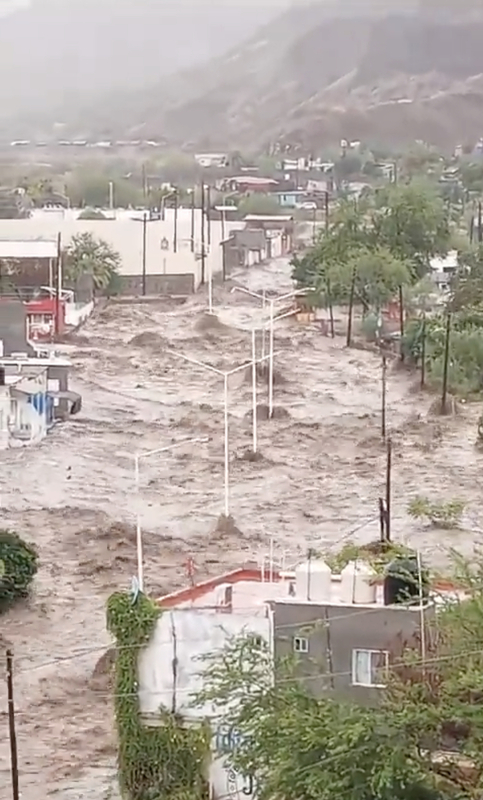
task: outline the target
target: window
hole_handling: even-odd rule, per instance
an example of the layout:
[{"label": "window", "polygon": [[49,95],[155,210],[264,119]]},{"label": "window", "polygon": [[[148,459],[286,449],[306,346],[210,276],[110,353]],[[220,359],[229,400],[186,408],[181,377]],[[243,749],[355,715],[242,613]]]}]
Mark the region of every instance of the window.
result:
[{"label": "window", "polygon": [[300,653],[308,653],[309,647],[309,643],[307,638],[299,637],[294,637],[293,642],[293,648],[295,652]]},{"label": "window", "polygon": [[369,650],[357,649],[353,650],[352,661],[352,684],[362,686],[382,687],[386,685],[389,652],[382,650]]}]

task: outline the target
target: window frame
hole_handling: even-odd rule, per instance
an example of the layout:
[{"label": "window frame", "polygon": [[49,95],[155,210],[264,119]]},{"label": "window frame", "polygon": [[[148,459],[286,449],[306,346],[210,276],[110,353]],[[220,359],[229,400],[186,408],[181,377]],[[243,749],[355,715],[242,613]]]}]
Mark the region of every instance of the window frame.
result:
[{"label": "window frame", "polygon": [[295,653],[302,654],[307,654],[309,651],[309,641],[307,637],[297,636],[293,636],[293,649]]},{"label": "window frame", "polygon": [[[386,688],[387,683],[373,682],[368,683],[357,680],[357,664],[358,654],[363,653],[371,658],[373,655],[384,656],[384,664],[383,671],[387,674],[389,667],[389,651],[384,649],[364,648],[353,648],[352,653],[352,685],[367,688]],[[372,679],[372,665],[370,662],[370,673]]]}]

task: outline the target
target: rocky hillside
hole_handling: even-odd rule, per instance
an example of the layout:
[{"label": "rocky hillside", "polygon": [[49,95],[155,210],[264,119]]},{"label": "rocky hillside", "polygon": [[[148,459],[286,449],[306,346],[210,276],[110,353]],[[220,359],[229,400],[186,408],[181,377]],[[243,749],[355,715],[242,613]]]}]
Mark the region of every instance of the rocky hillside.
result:
[{"label": "rocky hillside", "polygon": [[105,127],[135,127],[150,136],[162,135],[173,142],[206,147],[258,147],[277,140],[314,148],[345,138],[360,138],[399,143],[421,138],[446,147],[483,135],[483,13],[462,17],[451,11],[432,11],[432,0],[424,0],[425,9],[392,3],[389,14],[381,15],[381,3],[362,0],[350,7],[329,3],[296,8],[263,28],[256,37],[194,73],[188,72],[153,91],[115,97],[104,108]]}]

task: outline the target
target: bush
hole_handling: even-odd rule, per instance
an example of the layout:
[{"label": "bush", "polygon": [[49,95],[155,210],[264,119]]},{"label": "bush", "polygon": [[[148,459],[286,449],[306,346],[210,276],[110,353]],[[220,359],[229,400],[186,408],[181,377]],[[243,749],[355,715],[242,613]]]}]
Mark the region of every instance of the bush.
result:
[{"label": "bush", "polygon": [[423,519],[438,527],[443,528],[450,529],[459,527],[463,513],[465,509],[465,503],[459,499],[454,499],[446,503],[442,502],[432,502],[426,497],[417,496],[408,504],[408,512],[411,517],[415,519]]},{"label": "bush", "polygon": [[0,530],[0,562],[3,566],[3,573],[0,579],[0,612],[5,610],[17,600],[28,596],[29,588],[38,568],[37,561],[37,554],[34,548],[22,540],[16,533],[6,530]]}]

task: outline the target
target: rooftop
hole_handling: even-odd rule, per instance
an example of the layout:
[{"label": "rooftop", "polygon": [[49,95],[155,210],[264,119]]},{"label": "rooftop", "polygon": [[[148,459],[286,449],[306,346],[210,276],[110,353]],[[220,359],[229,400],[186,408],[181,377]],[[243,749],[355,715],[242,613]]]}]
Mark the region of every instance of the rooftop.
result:
[{"label": "rooftop", "polygon": [[[235,612],[249,612],[254,615],[266,616],[267,604],[274,601],[293,604],[346,606],[351,605],[369,608],[384,608],[383,579],[378,579],[376,585],[375,602],[365,603],[355,602],[344,597],[341,575],[335,573],[331,575],[330,598],[309,600],[299,592],[297,595],[297,581],[296,572],[292,570],[285,571],[266,567],[258,568],[244,567],[174,592],[157,599],[157,603],[164,608],[196,608],[227,613]],[[432,589],[435,603],[444,599],[457,599],[462,596],[454,585],[447,581],[433,582]],[[403,604],[394,608],[407,608]]]},{"label": "rooftop", "polygon": [[33,239],[29,240],[0,239],[0,259],[23,259],[34,258],[38,259],[51,258],[57,258],[58,252],[58,244],[56,240]]}]

